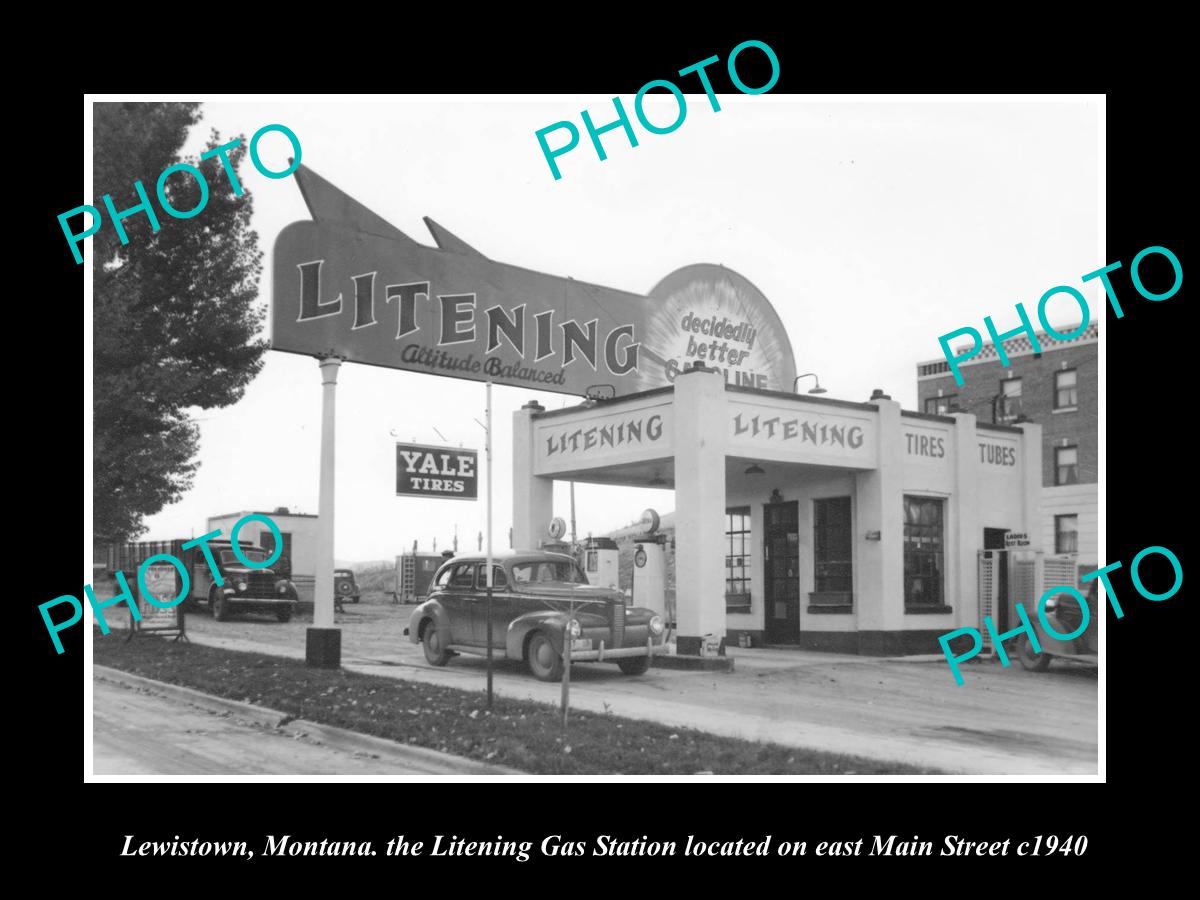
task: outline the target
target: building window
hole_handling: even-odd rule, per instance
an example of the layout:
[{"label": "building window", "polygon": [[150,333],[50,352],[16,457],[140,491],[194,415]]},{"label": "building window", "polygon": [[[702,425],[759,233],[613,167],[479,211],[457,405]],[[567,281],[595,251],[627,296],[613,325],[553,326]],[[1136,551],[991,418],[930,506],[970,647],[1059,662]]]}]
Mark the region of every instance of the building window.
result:
[{"label": "building window", "polygon": [[1078,399],[1077,390],[1077,370],[1069,369],[1056,372],[1054,385],[1055,389],[1054,409],[1069,409],[1076,408]]},{"label": "building window", "polygon": [[751,611],[750,576],[750,538],[751,520],[749,507],[727,508],[725,523],[725,536],[726,604],[727,612],[747,613]]},{"label": "building window", "polygon": [[814,500],[814,531],[815,591],[819,593],[826,592],[852,592],[852,557],[851,498],[847,496]]},{"label": "building window", "polygon": [[998,398],[998,405],[996,422],[1005,422],[1014,420],[1021,412],[1022,378],[1012,378],[1000,381],[1000,394]]},{"label": "building window", "polygon": [[1078,448],[1073,446],[1055,448],[1055,485],[1066,485],[1079,483],[1078,457]]},{"label": "building window", "polygon": [[956,408],[955,405],[956,395],[952,394],[938,397],[928,397],[924,402],[924,412],[927,414],[940,415],[947,415]]},{"label": "building window", "polygon": [[905,495],[904,501],[904,598],[906,607],[919,609],[944,606],[944,513],[944,501],[939,498],[916,497]]},{"label": "building window", "polygon": [[1059,554],[1073,554],[1078,552],[1078,515],[1055,515],[1055,552]]}]

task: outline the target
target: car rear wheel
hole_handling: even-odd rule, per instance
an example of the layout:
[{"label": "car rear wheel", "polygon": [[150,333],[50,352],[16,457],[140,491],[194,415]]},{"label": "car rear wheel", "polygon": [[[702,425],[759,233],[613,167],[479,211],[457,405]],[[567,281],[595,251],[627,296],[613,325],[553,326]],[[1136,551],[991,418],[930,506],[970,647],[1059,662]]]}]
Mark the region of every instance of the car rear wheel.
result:
[{"label": "car rear wheel", "polygon": [[360,602],[360,597],[359,595],[355,595],[350,598],[352,603],[357,604]]},{"label": "car rear wheel", "polygon": [[650,663],[650,656],[638,656],[618,659],[618,666],[623,674],[632,676],[643,675],[648,671]]},{"label": "car rear wheel", "polygon": [[429,622],[426,627],[422,639],[422,643],[426,660],[433,666],[445,666],[454,653],[445,648],[440,634],[434,622]]},{"label": "car rear wheel", "polygon": [[1030,671],[1043,672],[1048,669],[1051,661],[1051,656],[1044,651],[1040,653],[1034,653],[1028,634],[1023,634],[1018,649],[1018,658],[1023,668]]},{"label": "car rear wheel", "polygon": [[214,619],[218,621],[227,621],[230,616],[230,606],[223,593],[220,589],[214,588],[210,594],[210,606]]},{"label": "car rear wheel", "polygon": [[563,673],[563,664],[561,656],[555,649],[548,637],[541,632],[535,632],[529,640],[526,656],[529,669],[536,678],[543,681],[561,681]]}]

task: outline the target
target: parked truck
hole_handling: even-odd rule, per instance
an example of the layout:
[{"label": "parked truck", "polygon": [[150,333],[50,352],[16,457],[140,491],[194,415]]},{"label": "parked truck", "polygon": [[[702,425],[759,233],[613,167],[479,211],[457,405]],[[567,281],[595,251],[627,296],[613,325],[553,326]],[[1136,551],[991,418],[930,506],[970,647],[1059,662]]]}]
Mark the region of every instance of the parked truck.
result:
[{"label": "parked truck", "polygon": [[[282,557],[268,567],[254,568],[239,559],[229,540],[211,540],[207,545],[222,582],[219,586],[201,546],[183,549],[186,538],[168,541],[138,542],[109,545],[107,567],[110,573],[122,571],[131,584],[140,565],[148,558],[157,554],[169,554],[182,562],[189,574],[189,595],[184,601],[185,608],[195,608],[196,603],[206,603],[216,621],[226,621],[236,612],[250,611],[274,614],[279,621],[286,622],[294,615],[298,598],[296,587],[283,573],[289,571],[288,561]],[[240,545],[241,555],[254,564],[265,563],[273,551],[244,544]]]}]

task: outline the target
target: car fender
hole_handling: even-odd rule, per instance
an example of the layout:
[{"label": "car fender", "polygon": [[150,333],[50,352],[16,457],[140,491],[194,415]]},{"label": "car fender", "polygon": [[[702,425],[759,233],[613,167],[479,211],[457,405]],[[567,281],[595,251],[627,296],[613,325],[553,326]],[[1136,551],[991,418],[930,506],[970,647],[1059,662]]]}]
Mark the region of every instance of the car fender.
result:
[{"label": "car fender", "polygon": [[447,635],[451,634],[449,617],[445,609],[435,600],[429,600],[417,607],[410,616],[409,626],[406,630],[409,641],[418,644],[422,641],[420,626],[425,619],[432,619],[435,627],[442,631]]},{"label": "car fender", "polygon": [[528,613],[515,619],[509,624],[506,639],[506,654],[509,659],[520,660],[524,658],[524,649],[525,641],[530,632],[537,630],[544,630],[558,653],[562,653],[563,649],[562,639],[565,626],[570,617],[567,613],[546,610]]}]

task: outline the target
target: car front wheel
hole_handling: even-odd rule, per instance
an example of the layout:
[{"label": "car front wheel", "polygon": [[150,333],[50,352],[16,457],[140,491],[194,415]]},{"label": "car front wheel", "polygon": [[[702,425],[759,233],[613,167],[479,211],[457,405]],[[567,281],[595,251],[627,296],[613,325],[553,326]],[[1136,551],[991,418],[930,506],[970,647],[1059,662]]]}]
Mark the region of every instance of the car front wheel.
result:
[{"label": "car front wheel", "polygon": [[278,621],[282,623],[290,622],[292,615],[292,608],[288,606],[278,609],[276,613]]},{"label": "car front wheel", "polygon": [[622,673],[626,675],[636,676],[645,674],[649,670],[650,660],[650,656],[639,656],[618,659],[618,665]]},{"label": "car front wheel", "polygon": [[210,595],[210,606],[212,613],[214,619],[218,621],[227,621],[230,616],[229,604],[221,590],[214,588]]},{"label": "car front wheel", "polygon": [[426,660],[433,666],[445,666],[453,654],[445,648],[440,634],[435,623],[431,622],[426,627],[422,639],[422,643]]},{"label": "car front wheel", "polygon": [[1018,658],[1023,668],[1030,671],[1043,672],[1048,669],[1051,661],[1051,655],[1043,651],[1035,654],[1028,635],[1023,634],[1018,649]]},{"label": "car front wheel", "polygon": [[548,637],[540,632],[535,632],[530,639],[527,650],[527,664],[532,674],[541,681],[561,681],[563,673],[563,664],[561,656],[555,649]]}]

